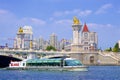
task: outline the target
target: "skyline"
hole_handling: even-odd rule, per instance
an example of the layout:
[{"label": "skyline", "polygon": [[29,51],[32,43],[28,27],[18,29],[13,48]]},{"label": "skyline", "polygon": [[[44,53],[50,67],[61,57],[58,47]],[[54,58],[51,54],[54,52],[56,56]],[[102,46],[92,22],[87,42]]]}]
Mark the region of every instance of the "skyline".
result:
[{"label": "skyline", "polygon": [[17,1],[13,0],[9,1],[5,0],[4,1],[0,0],[0,45],[5,45],[5,43],[11,43],[7,45],[12,45],[13,41],[9,41],[6,39],[11,38],[15,38],[16,36],[16,34],[20,26],[26,26],[24,25],[31,26],[32,26],[34,38],[40,37],[41,36],[46,40],[48,40],[50,35],[53,33],[55,33],[58,37],[59,40],[63,38],[68,39],[72,39],[72,29],[73,17],[76,16],[80,21],[83,26],[85,22],[86,23],[91,33],[92,32],[96,32],[98,35],[98,48],[107,49],[105,48],[113,47],[115,43],[119,40],[120,40],[119,33],[120,35],[120,22],[119,24],[120,18],[119,20],[120,15],[120,11],[119,0],[114,1],[112,0],[107,1],[101,0],[102,1],[90,0],[92,1],[84,0],[85,1],[79,0],[74,0],[76,1],[70,0],[29,0],[23,0]]}]

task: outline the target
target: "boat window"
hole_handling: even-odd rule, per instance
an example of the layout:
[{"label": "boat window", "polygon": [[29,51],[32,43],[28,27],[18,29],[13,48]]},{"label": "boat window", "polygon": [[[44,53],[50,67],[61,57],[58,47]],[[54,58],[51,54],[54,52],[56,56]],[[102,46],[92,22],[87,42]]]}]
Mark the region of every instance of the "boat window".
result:
[{"label": "boat window", "polygon": [[61,59],[34,59],[32,60],[28,60],[27,62],[27,66],[60,66],[61,62]]},{"label": "boat window", "polygon": [[25,63],[23,63],[23,66],[25,66]]},{"label": "boat window", "polygon": [[78,60],[65,60],[65,66],[81,66],[83,64]]}]

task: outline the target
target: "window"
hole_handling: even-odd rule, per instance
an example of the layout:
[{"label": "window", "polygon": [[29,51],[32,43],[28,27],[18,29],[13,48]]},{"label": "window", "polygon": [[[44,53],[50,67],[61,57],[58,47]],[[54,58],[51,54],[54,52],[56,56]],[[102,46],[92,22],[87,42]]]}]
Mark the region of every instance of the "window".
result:
[{"label": "window", "polygon": [[65,60],[65,66],[79,66],[83,64],[78,60]]},{"label": "window", "polygon": [[88,50],[89,48],[88,47],[84,47],[84,50]]},{"label": "window", "polygon": [[89,42],[84,42],[85,45],[89,44],[87,43]]}]

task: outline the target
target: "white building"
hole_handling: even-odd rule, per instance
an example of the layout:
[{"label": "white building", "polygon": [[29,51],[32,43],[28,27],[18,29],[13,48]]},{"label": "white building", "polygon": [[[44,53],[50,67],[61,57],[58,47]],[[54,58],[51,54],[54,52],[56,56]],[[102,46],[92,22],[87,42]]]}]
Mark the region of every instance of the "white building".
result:
[{"label": "white building", "polygon": [[44,46],[43,50],[46,50],[47,47],[51,45],[50,44],[48,41],[44,41]]},{"label": "white building", "polygon": [[25,27],[20,27],[17,33],[16,39],[14,43],[14,48],[18,48],[19,50],[19,48],[24,49],[28,49],[32,48],[33,35],[32,28],[31,26],[23,26]]},{"label": "white building", "polygon": [[68,48],[70,51],[70,48],[67,47],[70,45],[71,45],[71,41],[66,39],[62,39],[60,42],[60,46],[59,44],[60,48],[60,50],[68,50]]},{"label": "white building", "polygon": [[91,51],[97,50],[98,38],[97,40],[98,36],[97,38],[97,33],[95,32],[90,32],[85,22],[82,32],[81,37],[81,43],[83,46],[83,50],[91,50],[89,51],[93,50]]},{"label": "white building", "polygon": [[57,35],[54,33],[50,35],[50,45],[56,48],[57,49],[58,40],[57,39]]},{"label": "white building", "polygon": [[14,41],[15,41],[14,44],[14,48],[17,48],[19,49],[22,48],[20,49],[24,48],[24,34],[23,29],[24,28],[20,27],[17,33],[17,35]]},{"label": "white building", "polygon": [[33,36],[32,27],[30,26],[24,26],[23,29],[24,35],[25,33],[24,38],[24,47],[25,49],[29,49],[32,48]]},{"label": "white building", "polygon": [[71,51],[82,51],[82,47],[83,47],[81,43],[81,38],[80,34],[81,36],[80,32],[82,27],[82,25],[79,20],[75,17],[73,19],[72,30],[73,28],[73,41],[71,45]]},{"label": "white building", "polygon": [[120,39],[118,42],[119,47],[120,49]]},{"label": "white building", "polygon": [[45,42],[43,38],[41,36],[39,39],[39,49],[42,50],[44,49],[44,44]]},{"label": "white building", "polygon": [[72,26],[73,30],[73,41],[71,45],[71,51],[93,51],[97,50],[98,42],[98,37],[96,32],[91,32],[89,31],[87,26],[85,22],[85,25],[84,23],[83,30],[80,29],[82,29],[82,25],[76,17],[74,17]]}]

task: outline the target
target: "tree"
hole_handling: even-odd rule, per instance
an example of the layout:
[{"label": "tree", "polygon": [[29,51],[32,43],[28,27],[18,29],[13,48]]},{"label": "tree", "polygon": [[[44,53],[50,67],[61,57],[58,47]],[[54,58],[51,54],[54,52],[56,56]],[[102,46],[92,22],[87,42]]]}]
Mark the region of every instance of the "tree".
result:
[{"label": "tree", "polygon": [[105,49],[105,51],[109,51],[108,52],[112,51],[112,50],[111,46],[110,48]]},{"label": "tree", "polygon": [[47,46],[46,50],[49,51],[54,50],[52,51],[56,51],[55,47],[51,46]]},{"label": "tree", "polygon": [[113,52],[119,52],[119,45],[120,44],[116,43],[113,49]]}]

